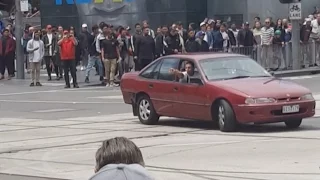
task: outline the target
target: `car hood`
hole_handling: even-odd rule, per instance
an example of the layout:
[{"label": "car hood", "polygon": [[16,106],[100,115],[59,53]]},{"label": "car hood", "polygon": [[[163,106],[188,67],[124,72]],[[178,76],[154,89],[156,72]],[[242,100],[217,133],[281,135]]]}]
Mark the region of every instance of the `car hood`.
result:
[{"label": "car hood", "polygon": [[279,79],[272,77],[268,77],[264,78],[248,78],[228,80],[211,82],[209,83],[218,86],[225,89],[226,90],[235,90],[245,94],[251,97],[267,97],[278,98],[287,97],[288,95],[292,97],[297,97],[301,96],[305,94],[312,93],[308,89],[291,81],[287,80]]}]

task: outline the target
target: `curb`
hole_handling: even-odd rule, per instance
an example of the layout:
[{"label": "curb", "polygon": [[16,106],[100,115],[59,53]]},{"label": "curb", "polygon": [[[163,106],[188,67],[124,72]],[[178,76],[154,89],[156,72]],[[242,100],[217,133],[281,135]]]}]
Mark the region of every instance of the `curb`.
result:
[{"label": "curb", "polygon": [[302,76],[311,75],[320,74],[320,68],[313,68],[311,69],[292,70],[278,71],[273,72],[274,76],[277,77],[285,77]]}]

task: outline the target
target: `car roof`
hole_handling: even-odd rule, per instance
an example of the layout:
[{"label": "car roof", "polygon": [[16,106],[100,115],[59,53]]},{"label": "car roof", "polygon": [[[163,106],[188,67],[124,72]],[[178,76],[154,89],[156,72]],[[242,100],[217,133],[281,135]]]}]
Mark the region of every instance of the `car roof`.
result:
[{"label": "car roof", "polygon": [[238,54],[228,53],[218,53],[210,52],[208,53],[194,53],[178,54],[166,56],[164,57],[172,57],[184,59],[192,59],[196,61],[202,60],[204,59],[208,59],[212,58],[213,59],[217,58],[234,57],[248,57],[243,55]]}]

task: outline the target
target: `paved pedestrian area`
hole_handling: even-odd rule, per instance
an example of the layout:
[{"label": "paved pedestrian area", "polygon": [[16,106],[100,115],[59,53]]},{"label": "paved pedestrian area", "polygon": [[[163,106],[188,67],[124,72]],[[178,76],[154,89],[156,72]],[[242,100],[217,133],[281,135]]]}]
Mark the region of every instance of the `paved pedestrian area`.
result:
[{"label": "paved pedestrian area", "polygon": [[[223,133],[212,127],[212,123],[169,118],[161,118],[160,124],[153,126],[141,125],[136,117],[132,116],[131,107],[124,104],[118,88],[95,87],[87,87],[65,90],[58,86],[48,86],[31,88],[15,82],[0,85],[0,180],[20,179],[25,180],[50,180],[54,179],[87,180],[93,173],[95,162],[95,153],[102,141],[117,136],[125,136],[134,141],[141,148],[148,169],[157,180],[240,180],[315,180],[320,179],[320,142],[320,122],[318,117],[305,120],[300,130],[288,131],[282,123],[269,125],[253,126],[243,126],[238,133]],[[320,92],[319,89],[311,89],[315,92]],[[320,101],[319,94],[314,95]]]}]

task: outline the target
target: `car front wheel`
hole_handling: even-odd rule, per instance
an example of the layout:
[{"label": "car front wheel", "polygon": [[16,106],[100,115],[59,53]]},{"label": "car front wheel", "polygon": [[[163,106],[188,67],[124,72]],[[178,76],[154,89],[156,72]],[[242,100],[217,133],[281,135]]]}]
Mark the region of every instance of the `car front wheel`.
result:
[{"label": "car front wheel", "polygon": [[302,123],[302,119],[291,119],[293,120],[289,120],[285,121],[286,126],[291,129],[295,129],[299,127],[300,127],[301,123]]},{"label": "car front wheel", "polygon": [[219,129],[223,132],[232,132],[236,130],[237,124],[236,118],[233,110],[231,106],[227,101],[223,100],[222,99],[218,105],[218,113],[217,120],[218,118]]},{"label": "car front wheel", "polygon": [[148,96],[144,95],[140,97],[138,101],[138,115],[139,119],[142,124],[151,125],[157,124],[157,123],[159,120],[159,116],[156,112],[153,106],[152,102]]}]

